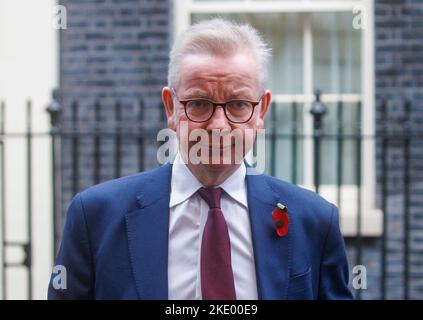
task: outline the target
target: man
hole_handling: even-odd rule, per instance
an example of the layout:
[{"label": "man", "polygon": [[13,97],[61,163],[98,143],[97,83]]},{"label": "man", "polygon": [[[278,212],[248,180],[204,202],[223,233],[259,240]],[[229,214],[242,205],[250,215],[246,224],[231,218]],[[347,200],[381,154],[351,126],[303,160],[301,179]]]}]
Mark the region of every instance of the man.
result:
[{"label": "man", "polygon": [[[257,130],[262,129],[271,98],[270,90],[265,90],[266,70],[269,50],[256,31],[248,25],[237,25],[221,19],[212,19],[192,26],[176,41],[170,56],[168,87],[163,88],[162,97],[166,110],[169,128],[175,131],[181,146],[173,164],[168,163],[155,170],[107,182],[90,188],[75,196],[69,208],[61,246],[56,263],[66,271],[66,286],[56,281],[59,273],[53,273],[48,298],[57,299],[351,299],[351,294],[348,288],[348,266],[338,220],[338,213],[336,207],[314,193],[265,175],[252,172],[242,160],[251,147]],[[194,132],[199,132],[200,141],[190,138]],[[239,137],[243,143],[239,149]]]}]

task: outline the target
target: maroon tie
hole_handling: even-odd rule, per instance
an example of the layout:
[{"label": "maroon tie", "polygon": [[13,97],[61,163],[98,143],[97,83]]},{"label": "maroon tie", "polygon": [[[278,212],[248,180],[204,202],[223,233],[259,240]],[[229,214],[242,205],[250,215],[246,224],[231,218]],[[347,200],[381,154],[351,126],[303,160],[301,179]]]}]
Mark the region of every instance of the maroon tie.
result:
[{"label": "maroon tie", "polygon": [[221,188],[214,189],[212,188],[202,188],[197,191],[209,206],[208,217],[204,229],[201,247],[201,282],[202,296],[203,300],[236,300],[236,296],[231,261],[231,252],[228,228],[224,217],[220,207],[220,201],[222,192]]}]

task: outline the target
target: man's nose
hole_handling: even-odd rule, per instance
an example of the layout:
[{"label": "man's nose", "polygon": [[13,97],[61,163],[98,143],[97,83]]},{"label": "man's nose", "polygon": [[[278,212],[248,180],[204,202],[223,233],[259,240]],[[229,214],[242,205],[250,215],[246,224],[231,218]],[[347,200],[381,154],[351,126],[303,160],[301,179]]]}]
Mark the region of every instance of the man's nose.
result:
[{"label": "man's nose", "polygon": [[208,129],[230,129],[230,125],[228,119],[227,119],[225,114],[224,109],[220,104],[218,107],[217,105],[213,115],[210,120],[209,120],[207,125]]}]

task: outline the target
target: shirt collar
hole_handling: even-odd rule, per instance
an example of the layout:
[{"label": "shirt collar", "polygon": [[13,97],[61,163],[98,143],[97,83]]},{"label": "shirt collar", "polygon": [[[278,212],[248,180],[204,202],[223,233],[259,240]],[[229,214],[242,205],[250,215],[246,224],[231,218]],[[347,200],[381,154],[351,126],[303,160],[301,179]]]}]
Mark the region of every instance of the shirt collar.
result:
[{"label": "shirt collar", "polygon": [[219,186],[232,198],[247,208],[248,208],[247,196],[245,179],[246,173],[246,167],[244,161],[234,173],[223,182]]},{"label": "shirt collar", "polygon": [[173,163],[172,169],[171,188],[170,207],[175,206],[183,202],[194,194],[202,185],[183,162],[179,153],[177,153]]},{"label": "shirt collar", "polygon": [[[203,186],[197,179],[183,162],[179,153],[176,154],[172,168],[171,191],[170,202],[169,206],[171,208],[183,202],[192,196],[197,190]],[[232,198],[247,208],[248,206],[245,181],[246,171],[245,163],[243,162],[235,172],[222,183],[219,186]]]}]

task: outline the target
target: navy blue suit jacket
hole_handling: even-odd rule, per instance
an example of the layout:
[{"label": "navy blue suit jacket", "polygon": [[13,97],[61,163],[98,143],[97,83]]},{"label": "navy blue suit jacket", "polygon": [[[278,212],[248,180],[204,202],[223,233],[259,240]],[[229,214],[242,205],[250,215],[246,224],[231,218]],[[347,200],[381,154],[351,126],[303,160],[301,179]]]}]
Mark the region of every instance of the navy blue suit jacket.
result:
[{"label": "navy blue suit jacket", "polygon": [[[49,299],[168,299],[168,243],[171,164],[166,164],[154,170],[106,182],[92,187],[76,195],[69,206],[61,245],[55,264],[66,267],[66,289],[55,289],[52,281],[58,274],[52,273],[48,294]],[[348,268],[343,239],[340,232],[337,208],[314,193],[266,175],[246,175],[248,203],[252,233],[258,293],[259,299],[352,299],[348,284]],[[288,206],[290,219],[288,235],[281,237],[277,235],[271,213],[278,202]]]}]

